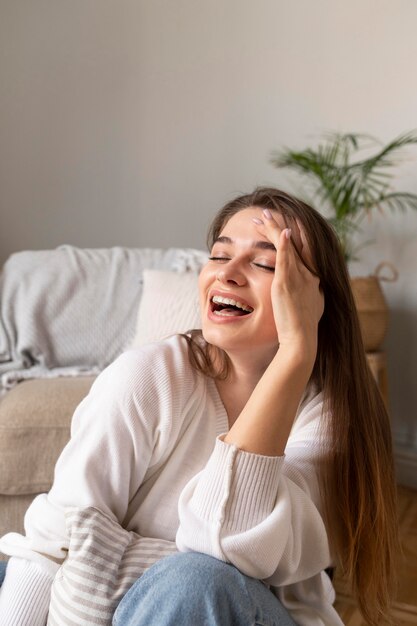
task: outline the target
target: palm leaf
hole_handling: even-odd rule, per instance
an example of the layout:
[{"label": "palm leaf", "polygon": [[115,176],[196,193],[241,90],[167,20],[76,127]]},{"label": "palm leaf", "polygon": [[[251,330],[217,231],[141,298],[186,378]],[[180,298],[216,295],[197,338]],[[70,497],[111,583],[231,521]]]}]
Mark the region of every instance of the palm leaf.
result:
[{"label": "palm leaf", "polygon": [[[391,191],[390,183],[393,176],[392,169],[398,162],[400,153],[406,146],[417,144],[417,134],[415,130],[400,135],[384,146],[370,135],[355,133],[326,133],[322,142],[315,148],[296,151],[285,148],[272,154],[271,163],[278,168],[290,168],[306,177],[312,185],[315,197],[320,205],[330,210],[333,215],[329,218],[337,231],[347,255],[351,252],[351,240],[355,230],[353,225],[361,220],[363,215],[375,209],[404,210],[408,208],[417,209],[417,195],[411,193]],[[362,150],[378,146],[378,152],[367,158],[356,161],[354,157]]]},{"label": "palm leaf", "polygon": [[377,167],[391,167],[397,164],[397,162],[395,158],[398,151],[409,145],[417,144],[417,135],[413,132],[408,132],[401,135],[390,142],[379,151],[378,153],[367,159],[354,163],[352,167],[357,167],[362,168],[366,171],[370,171]]},{"label": "palm leaf", "polygon": [[378,202],[379,205],[386,205],[391,210],[397,210],[404,211],[408,208],[417,210],[417,195],[415,194],[404,192],[392,192],[380,198]]}]

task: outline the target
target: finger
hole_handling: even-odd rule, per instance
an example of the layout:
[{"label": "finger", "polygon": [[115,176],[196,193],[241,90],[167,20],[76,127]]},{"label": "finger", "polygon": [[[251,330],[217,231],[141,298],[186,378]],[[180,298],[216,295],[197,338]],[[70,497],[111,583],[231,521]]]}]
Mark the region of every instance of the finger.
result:
[{"label": "finger", "polygon": [[290,228],[286,228],[281,231],[279,238],[277,253],[276,258],[276,267],[281,269],[281,272],[284,268],[289,269],[292,263],[296,263],[293,246],[291,243],[292,231]]},{"label": "finger", "polygon": [[287,229],[291,229],[291,241],[292,245],[290,248],[294,247],[293,253],[295,252],[294,258],[300,257],[299,261],[304,258],[302,254],[303,244],[303,237],[309,251],[308,245],[303,228],[302,227],[301,222],[294,217],[285,216],[279,213],[272,212],[265,208],[262,212],[265,219],[263,221],[266,226],[271,225],[277,232],[281,232]]},{"label": "finger", "polygon": [[283,215],[282,220],[286,228],[290,228],[292,233],[291,238],[292,242],[296,249],[301,250],[302,246],[301,236],[300,229],[300,225],[294,216]]},{"label": "finger", "polygon": [[[282,234],[285,230],[285,223],[281,226],[278,221],[272,213],[267,209],[263,209],[262,213],[265,219],[264,220],[266,234],[271,240],[274,244],[276,248],[277,252],[277,262],[279,261],[278,257],[281,256],[282,250],[282,241],[281,243]],[[281,218],[283,217],[279,216]]]},{"label": "finger", "polygon": [[273,214],[268,209],[264,209],[263,212],[265,219],[266,230],[268,233],[268,227],[274,232],[277,242],[274,242],[277,249],[276,266],[288,265],[290,261],[296,262],[294,251],[293,242],[291,242],[292,236],[292,229],[288,227],[286,222],[282,215],[277,214],[277,217],[280,218],[283,223],[283,228],[278,222]]},{"label": "finger", "polygon": [[282,227],[271,213],[266,208],[263,212],[263,220],[256,218],[252,218],[252,220],[260,229],[260,231],[273,244],[276,250],[276,259],[275,266],[282,271],[284,267],[288,265],[290,258],[294,257],[294,253],[290,242],[291,234],[291,230],[286,227],[284,222]]},{"label": "finger", "polygon": [[285,223],[282,228],[270,211],[268,209],[264,209],[261,214],[263,219],[258,218],[256,217],[251,220],[258,226],[263,227],[262,232],[274,245],[277,250],[278,244],[280,235],[282,231],[285,227]]}]

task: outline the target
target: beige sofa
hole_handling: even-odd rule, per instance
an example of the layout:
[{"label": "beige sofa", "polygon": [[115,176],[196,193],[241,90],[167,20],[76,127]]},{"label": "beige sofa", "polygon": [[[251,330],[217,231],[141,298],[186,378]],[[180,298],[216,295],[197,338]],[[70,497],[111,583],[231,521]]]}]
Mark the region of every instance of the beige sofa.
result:
[{"label": "beige sofa", "polygon": [[24,514],[35,495],[48,491],[52,483],[55,463],[61,451],[69,439],[71,418],[75,408],[88,392],[94,377],[63,377],[52,379],[29,380],[20,383],[3,397],[0,402],[0,535],[13,531],[22,532]]},{"label": "beige sofa", "polygon": [[170,334],[197,327],[199,319],[196,283],[198,274],[207,257],[202,251],[191,249],[130,249],[82,250],[66,246],[53,251],[25,252],[12,255],[0,274],[0,536],[11,531],[22,532],[25,511],[35,496],[48,491],[52,484],[54,467],[60,453],[69,439],[71,418],[76,407],[87,394],[97,374],[127,348],[136,347]]}]

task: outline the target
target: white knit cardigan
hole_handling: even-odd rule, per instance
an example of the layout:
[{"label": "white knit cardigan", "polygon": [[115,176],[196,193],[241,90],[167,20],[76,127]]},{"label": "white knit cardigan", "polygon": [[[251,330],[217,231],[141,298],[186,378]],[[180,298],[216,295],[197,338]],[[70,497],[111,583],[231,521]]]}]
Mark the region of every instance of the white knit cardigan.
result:
[{"label": "white knit cardigan", "polygon": [[317,475],[317,464],[320,453],[318,432],[322,414],[322,395],[311,390],[302,401],[283,457],[269,457],[246,452],[223,442],[221,435],[228,431],[228,418],[214,381],[195,371],[189,363],[185,339],[176,336],[162,342],[124,353],[98,377],[91,390],[74,414],[70,440],[59,458],[51,491],[36,498],[25,515],[25,536],[12,533],[0,539],[0,550],[11,556],[0,598],[0,624],[29,623],[33,626],[45,626],[52,580],[68,549],[69,539],[66,532],[64,514],[68,508],[95,507],[119,522],[123,527],[146,537],[176,542],[178,550],[202,552],[233,564],[245,574],[265,581],[280,599],[300,626],[334,626],[343,624],[333,607],[334,590],[324,570],[332,564],[325,525],[323,520]]}]

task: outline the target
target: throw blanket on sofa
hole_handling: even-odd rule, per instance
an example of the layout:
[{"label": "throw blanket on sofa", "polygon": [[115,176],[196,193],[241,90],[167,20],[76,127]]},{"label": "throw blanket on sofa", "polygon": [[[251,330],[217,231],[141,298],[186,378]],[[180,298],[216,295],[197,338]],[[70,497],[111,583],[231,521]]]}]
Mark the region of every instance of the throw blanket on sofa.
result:
[{"label": "throw blanket on sofa", "polygon": [[107,249],[82,249],[66,245],[53,250],[19,252],[12,255],[5,264],[0,279],[0,390],[11,386],[23,378],[59,375],[95,374],[111,362],[128,346],[134,335],[137,312],[142,290],[141,276],[144,268],[177,271],[199,270],[208,256],[202,251],[190,249],[115,248]]}]

